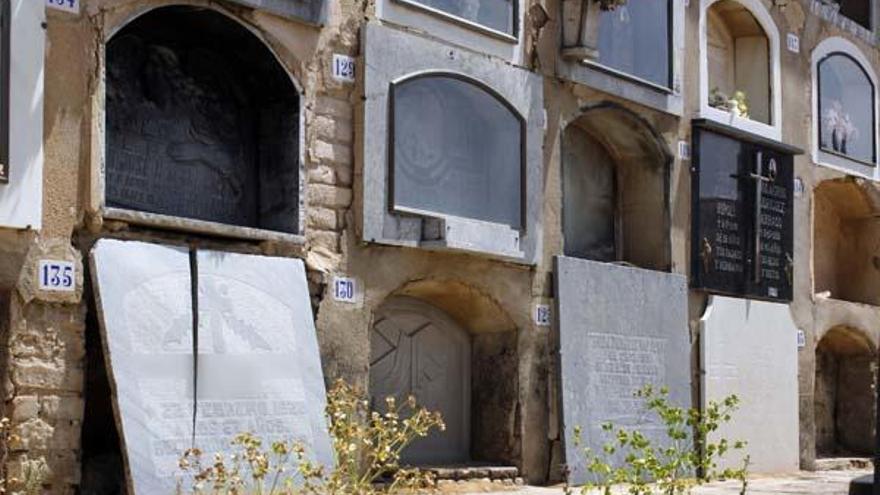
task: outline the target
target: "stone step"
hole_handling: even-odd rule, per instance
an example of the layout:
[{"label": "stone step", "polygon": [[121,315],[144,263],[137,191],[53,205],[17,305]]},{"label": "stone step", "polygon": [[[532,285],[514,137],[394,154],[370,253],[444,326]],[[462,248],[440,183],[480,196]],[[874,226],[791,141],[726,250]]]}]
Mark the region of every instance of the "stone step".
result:
[{"label": "stone step", "polygon": [[463,465],[459,466],[427,466],[422,469],[433,474],[437,480],[456,480],[454,481],[487,479],[492,480],[516,480],[519,476],[518,468],[511,466],[483,465]]},{"label": "stone step", "polygon": [[871,458],[867,457],[830,457],[815,459],[815,471],[831,471],[860,470],[869,469],[873,468],[873,463]]}]

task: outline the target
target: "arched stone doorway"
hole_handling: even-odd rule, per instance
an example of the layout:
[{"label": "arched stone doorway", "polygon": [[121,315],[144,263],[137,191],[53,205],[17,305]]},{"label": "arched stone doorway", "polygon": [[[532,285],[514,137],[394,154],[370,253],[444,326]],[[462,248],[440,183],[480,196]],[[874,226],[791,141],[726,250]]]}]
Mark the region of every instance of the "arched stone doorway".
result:
[{"label": "arched stone doorway", "polygon": [[668,270],[670,263],[669,248],[668,167],[671,156],[662,139],[644,120],[627,109],[611,103],[603,103],[588,109],[565,128],[562,145],[563,231],[565,255],[599,261],[622,261],[647,269]]},{"label": "arched stone doorway", "polygon": [[857,456],[872,456],[874,447],[876,360],[876,354],[868,339],[859,331],[845,326],[837,326],[828,331],[818,343],[816,350],[815,407],[816,457]]},{"label": "arched stone doorway", "polygon": [[371,340],[370,394],[374,406],[383,406],[385,396],[392,395],[402,398],[411,393],[427,408],[442,413],[447,429],[415,443],[404,454],[404,463],[434,466],[489,463],[501,466],[519,466],[521,453],[518,329],[508,314],[492,297],[473,286],[455,280],[421,279],[407,284],[393,293],[375,311]]},{"label": "arched stone doorway", "polygon": [[470,397],[471,336],[441,310],[419,300],[407,297],[396,297],[383,304],[377,313],[371,336],[370,391],[372,406],[381,411],[386,396],[392,396],[402,400],[411,395],[416,397],[420,405],[442,414],[447,431],[436,431],[426,438],[417,441],[403,453],[403,462],[415,464],[443,464],[467,462],[470,458]]}]

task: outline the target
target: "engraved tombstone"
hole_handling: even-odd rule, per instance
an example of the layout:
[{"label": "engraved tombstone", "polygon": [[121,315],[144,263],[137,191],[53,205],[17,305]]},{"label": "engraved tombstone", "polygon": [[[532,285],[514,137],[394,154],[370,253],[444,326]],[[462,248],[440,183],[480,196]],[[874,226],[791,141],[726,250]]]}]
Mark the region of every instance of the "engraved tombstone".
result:
[{"label": "engraved tombstone", "polygon": [[790,301],[792,297],[793,269],[793,158],[800,150],[786,145],[751,136],[719,124],[697,121],[693,131],[694,154],[692,173],[693,214],[692,241],[692,286],[715,293],[769,300]]},{"label": "engraved tombstone", "polygon": [[[665,426],[659,419],[646,414],[640,400],[632,394],[646,384],[668,387],[672,403],[687,408],[691,406],[690,367],[690,345],[687,318],[687,281],[680,275],[567,257],[556,257],[556,272],[560,356],[562,421],[566,462],[572,483],[583,483],[589,479],[583,454],[585,446],[601,453],[604,443],[610,439],[600,426],[606,422],[645,433],[657,446],[665,443]],[[575,445],[573,430],[579,426],[582,431],[582,446]]]},{"label": "engraved tombstone", "polygon": [[219,12],[176,5],[153,10],[132,21],[110,40],[107,47],[106,205],[110,207],[298,234],[299,160],[299,98],[293,83],[267,47],[244,27]]},{"label": "engraved tombstone", "polygon": [[[230,454],[229,442],[237,433],[252,432],[264,440],[298,440],[309,446],[311,458],[327,466],[333,462],[324,415],[325,389],[303,263],[298,260],[204,251],[193,257],[184,249],[139,242],[100,240],[92,250],[92,270],[116,418],[123,443],[128,483],[133,494],[174,493],[178,474],[177,461],[186,448],[197,446],[209,456],[216,452]],[[198,332],[194,331],[193,307],[197,300]]]}]

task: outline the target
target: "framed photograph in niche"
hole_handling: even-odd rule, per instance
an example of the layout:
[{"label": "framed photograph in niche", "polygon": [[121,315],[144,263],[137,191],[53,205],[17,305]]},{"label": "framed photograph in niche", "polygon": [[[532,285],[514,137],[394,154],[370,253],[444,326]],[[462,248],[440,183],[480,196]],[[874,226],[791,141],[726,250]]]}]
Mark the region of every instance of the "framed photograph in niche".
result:
[{"label": "framed photograph in niche", "polygon": [[850,55],[837,51],[825,57],[818,64],[818,84],[819,147],[821,151],[837,155],[872,166],[876,166],[875,103],[875,88],[865,69]]}]

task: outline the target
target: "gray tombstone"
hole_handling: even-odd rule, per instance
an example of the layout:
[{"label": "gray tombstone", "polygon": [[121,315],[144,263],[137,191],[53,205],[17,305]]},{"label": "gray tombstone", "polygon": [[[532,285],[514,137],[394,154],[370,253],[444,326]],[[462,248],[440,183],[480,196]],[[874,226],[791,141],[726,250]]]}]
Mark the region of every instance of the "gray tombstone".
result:
[{"label": "gray tombstone", "polygon": [[[680,275],[566,257],[556,257],[556,271],[561,379],[562,422],[566,461],[572,483],[581,484],[589,480],[584,453],[584,447],[601,454],[603,445],[612,438],[600,427],[606,422],[644,433],[657,445],[664,445],[665,427],[658,419],[645,413],[641,400],[633,397],[633,393],[646,384],[669,387],[671,401],[682,407],[691,408],[690,363],[690,345],[687,318],[687,280]],[[575,445],[574,430],[578,426],[582,431],[582,445]]]},{"label": "gray tombstone", "polygon": [[213,252],[199,252],[197,277],[199,314],[198,361],[194,354],[193,310],[190,255],[183,249],[139,242],[100,240],[92,250],[91,261],[103,340],[130,491],[136,494],[173,493],[180,476],[176,463],[185,450],[194,445],[209,455],[230,452],[230,441],[236,433],[251,432],[266,440],[297,440],[306,443],[312,459],[328,466],[333,462],[324,414],[326,396],[303,264],[297,260]]}]

